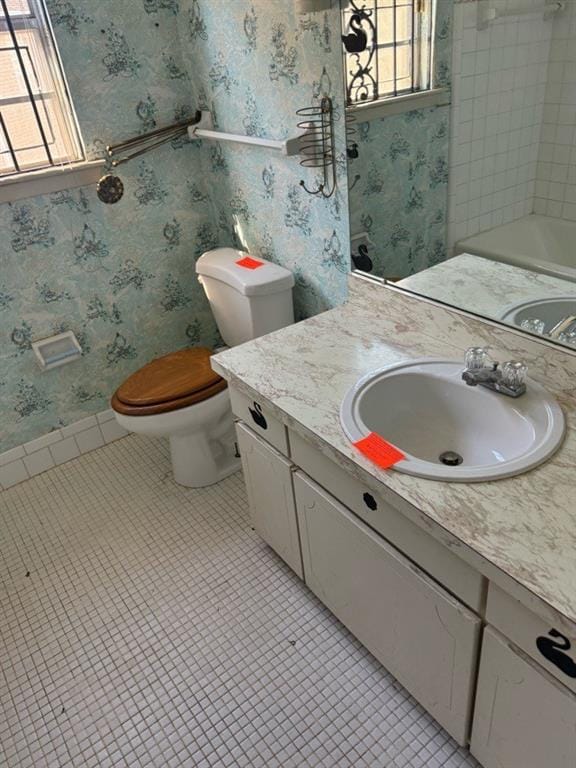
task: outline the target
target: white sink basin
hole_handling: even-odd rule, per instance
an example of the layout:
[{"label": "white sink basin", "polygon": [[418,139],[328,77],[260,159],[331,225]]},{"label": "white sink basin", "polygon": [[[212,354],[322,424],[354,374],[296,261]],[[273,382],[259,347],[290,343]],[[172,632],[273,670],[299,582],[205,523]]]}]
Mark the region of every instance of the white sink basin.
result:
[{"label": "white sink basin", "polygon": [[543,321],[544,325],[543,334],[549,334],[556,325],[564,319],[570,316],[576,315],[576,293],[570,296],[544,298],[525,301],[507,308],[500,319],[505,322],[522,328],[522,323],[528,320],[537,319]]},{"label": "white sink basin", "polygon": [[[403,452],[406,457],[392,467],[397,471],[429,479],[460,482],[477,482],[507,477],[525,472],[546,461],[560,446],[565,430],[564,416],[558,404],[539,384],[527,379],[527,393],[518,398],[511,398],[480,386],[470,387],[461,378],[463,363],[426,358],[383,368],[364,377],[348,392],[342,404],[340,415],[343,429],[353,443],[374,432]],[[440,457],[447,452],[456,453],[462,462],[457,466],[446,466]]]}]

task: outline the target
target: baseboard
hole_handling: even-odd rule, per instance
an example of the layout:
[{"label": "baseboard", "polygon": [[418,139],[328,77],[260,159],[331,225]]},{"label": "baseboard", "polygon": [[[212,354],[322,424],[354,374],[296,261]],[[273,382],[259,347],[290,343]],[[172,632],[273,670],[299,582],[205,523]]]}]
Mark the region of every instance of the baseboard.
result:
[{"label": "baseboard", "polygon": [[129,433],[117,423],[112,410],[107,410],[61,428],[0,454],[0,491],[6,490],[54,467],[64,464],[105,445],[127,436]]}]

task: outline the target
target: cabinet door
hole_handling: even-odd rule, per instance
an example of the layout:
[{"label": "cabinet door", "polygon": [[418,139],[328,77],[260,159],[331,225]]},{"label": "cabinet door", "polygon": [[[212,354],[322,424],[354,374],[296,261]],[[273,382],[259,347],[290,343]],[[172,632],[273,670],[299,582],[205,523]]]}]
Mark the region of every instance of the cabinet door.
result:
[{"label": "cabinet door", "polygon": [[473,683],[481,622],[478,618],[313,482],[298,472],[295,476],[295,492],[302,544],[305,582],[330,609],[462,746],[468,741]]},{"label": "cabinet door", "polygon": [[382,536],[474,611],[479,612],[483,609],[485,597],[485,579],[441,542],[434,539],[429,532],[419,527],[410,519],[411,515],[421,516],[416,509],[384,486],[380,493],[376,493],[335,463],[295,432],[290,431],[291,458],[298,467],[369,526]]},{"label": "cabinet door", "polygon": [[576,631],[560,625],[552,625],[531,611],[518,601],[490,582],[486,611],[486,621],[517,647],[534,659],[538,666],[543,668],[576,695]]},{"label": "cabinet door", "polygon": [[242,424],[237,424],[237,433],[244,475],[249,501],[252,524],[261,537],[272,547],[299,576],[303,578],[298,530],[293,491],[291,466],[290,462],[265,442],[261,440]]},{"label": "cabinet door", "polygon": [[513,650],[505,639],[489,627],[484,635],[471,744],[471,751],[485,768],[574,768],[576,764],[576,697],[536,664]]}]

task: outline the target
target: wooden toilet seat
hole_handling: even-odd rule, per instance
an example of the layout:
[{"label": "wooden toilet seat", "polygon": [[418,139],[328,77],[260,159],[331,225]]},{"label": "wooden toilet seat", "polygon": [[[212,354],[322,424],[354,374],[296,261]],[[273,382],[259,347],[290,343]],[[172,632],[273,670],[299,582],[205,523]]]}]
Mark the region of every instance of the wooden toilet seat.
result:
[{"label": "wooden toilet seat", "polygon": [[117,390],[111,400],[112,408],[119,413],[132,416],[161,414],[205,401],[227,388],[227,382],[210,368],[211,349],[200,347],[174,352],[153,360],[130,376]]}]

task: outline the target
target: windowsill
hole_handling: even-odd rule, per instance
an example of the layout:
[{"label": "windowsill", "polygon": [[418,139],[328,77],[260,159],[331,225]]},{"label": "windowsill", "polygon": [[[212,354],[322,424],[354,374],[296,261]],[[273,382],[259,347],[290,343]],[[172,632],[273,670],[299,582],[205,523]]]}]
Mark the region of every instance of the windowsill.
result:
[{"label": "windowsill", "polygon": [[0,203],[12,202],[28,198],[92,184],[98,181],[102,174],[102,169],[105,165],[104,159],[94,161],[85,161],[73,164],[23,173],[0,179]]},{"label": "windowsill", "polygon": [[446,105],[450,104],[450,90],[446,88],[436,88],[429,90],[390,98],[364,104],[353,105],[346,108],[347,114],[353,115],[359,123],[399,114],[414,110]]}]

